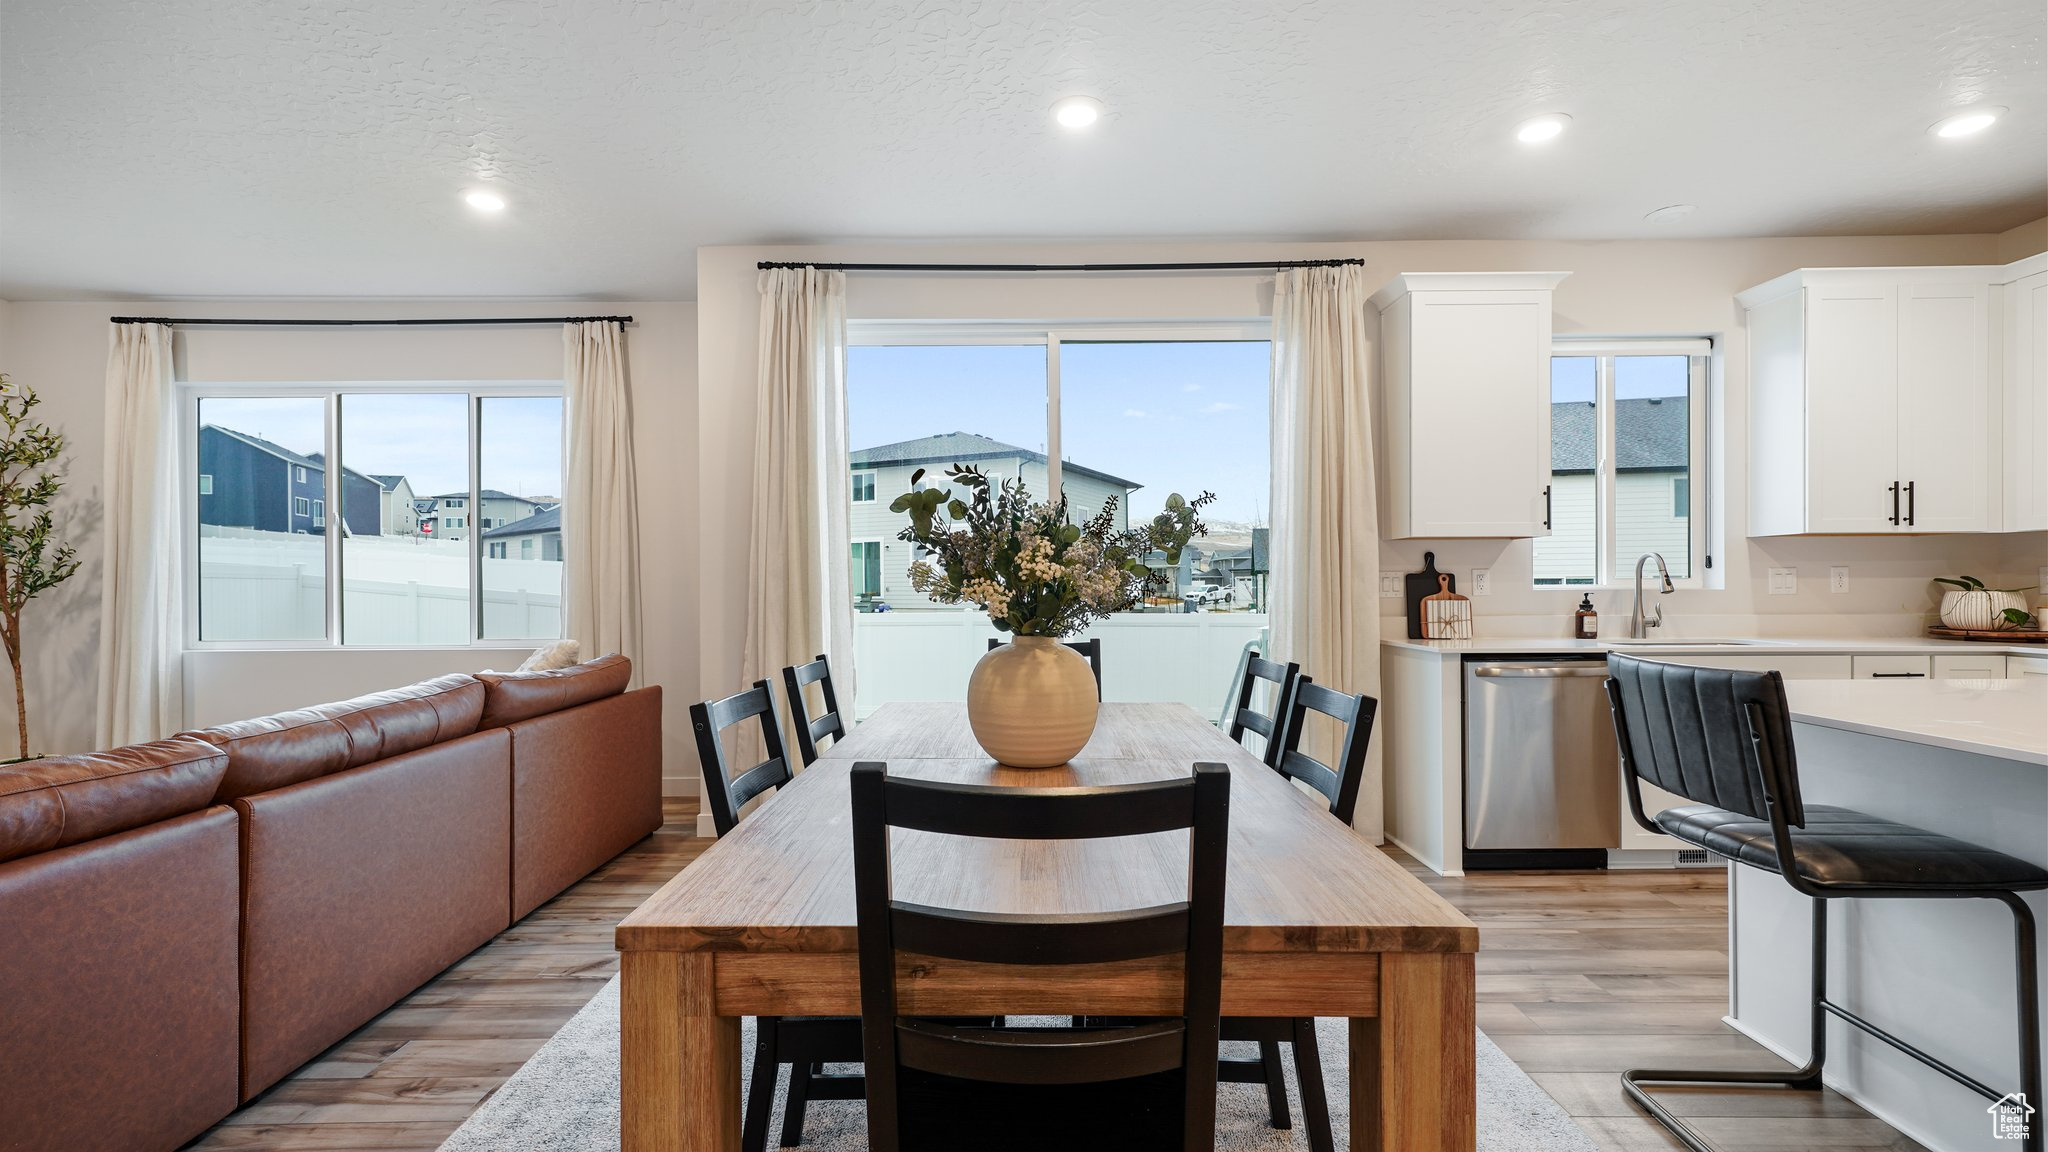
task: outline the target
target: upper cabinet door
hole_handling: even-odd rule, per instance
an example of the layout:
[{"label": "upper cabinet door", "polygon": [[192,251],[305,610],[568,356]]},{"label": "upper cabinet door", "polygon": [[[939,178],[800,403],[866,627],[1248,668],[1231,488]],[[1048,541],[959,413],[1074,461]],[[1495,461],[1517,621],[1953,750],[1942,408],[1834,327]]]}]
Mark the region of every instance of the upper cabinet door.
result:
[{"label": "upper cabinet door", "polygon": [[2048,272],[2034,272],[2005,286],[2005,349],[2002,368],[2002,410],[1999,423],[2003,434],[2003,515],[2001,527],[2004,531],[2037,531],[2048,529]]},{"label": "upper cabinet door", "polygon": [[1989,369],[1991,288],[1985,283],[1910,285],[1898,290],[1898,479],[1906,486],[1900,530],[1922,532],[1981,532],[1995,530],[1993,496],[1999,453],[1997,429],[1992,419]]},{"label": "upper cabinet door", "polygon": [[1810,533],[1870,533],[1895,531],[1893,485],[1901,480],[1896,466],[1898,434],[1897,288],[1874,282],[1867,285],[1810,287],[1806,290],[1805,399],[1808,501],[1805,530]]}]

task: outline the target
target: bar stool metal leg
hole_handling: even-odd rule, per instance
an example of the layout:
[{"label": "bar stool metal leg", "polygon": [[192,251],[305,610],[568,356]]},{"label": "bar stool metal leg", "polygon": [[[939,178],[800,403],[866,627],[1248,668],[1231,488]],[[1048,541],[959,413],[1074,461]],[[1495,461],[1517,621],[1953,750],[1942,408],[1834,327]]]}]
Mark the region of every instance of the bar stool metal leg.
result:
[{"label": "bar stool metal leg", "polygon": [[[2020,1067],[2021,1092],[2030,1106],[2048,1110],[2043,1094],[2042,1041],[2040,1026],[2039,971],[2036,944],[2035,920],[2031,909],[2018,893],[2004,892],[1996,896],[2010,908],[2014,918],[2017,977],[2017,1013],[2019,1017]],[[2041,1133],[2047,1110],[2032,1118],[2027,1139],[2021,1144],[2022,1152],[2038,1152],[2044,1145]]]},{"label": "bar stool metal leg", "polygon": [[1718,1152],[1702,1137],[1648,1094],[1644,1084],[1735,1084],[1774,1085],[1802,1091],[1820,1090],[1826,1043],[1825,1009],[1827,965],[1827,925],[1826,900],[1812,899],[1812,975],[1813,993],[1810,1022],[1811,1048],[1807,1064],[1789,1073],[1710,1070],[1698,1071],[1655,1069],[1630,1069],[1620,1077],[1627,1095],[1694,1152]]}]

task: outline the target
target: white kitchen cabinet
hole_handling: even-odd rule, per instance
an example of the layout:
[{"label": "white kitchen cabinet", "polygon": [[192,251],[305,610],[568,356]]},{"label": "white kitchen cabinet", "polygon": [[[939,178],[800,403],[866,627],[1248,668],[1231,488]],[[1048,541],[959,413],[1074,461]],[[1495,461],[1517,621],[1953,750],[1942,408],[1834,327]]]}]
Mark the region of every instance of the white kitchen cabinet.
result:
[{"label": "white kitchen cabinet", "polygon": [[1550,505],[1550,369],[1553,290],[1567,273],[1411,273],[1398,276],[1371,298],[1380,318],[1383,529],[1393,538],[1510,538],[1548,535]]},{"label": "white kitchen cabinet", "polygon": [[1877,654],[1873,655],[1856,655],[1851,658],[1851,675],[1853,679],[1928,678],[1933,670],[1929,654]]},{"label": "white kitchen cabinet", "polygon": [[1932,657],[1933,677],[1937,679],[2005,679],[2007,675],[2007,656],[1997,653],[1955,653],[1951,654],[1937,654]]},{"label": "white kitchen cabinet", "polygon": [[2001,285],[2004,338],[2001,359],[2001,409],[1999,421],[2003,437],[2002,531],[2048,531],[2048,253],[2009,265],[2006,272],[2014,278]]},{"label": "white kitchen cabinet", "polygon": [[2007,678],[2033,677],[2048,677],[2048,656],[2020,656],[2016,655],[2007,657]]},{"label": "white kitchen cabinet", "polygon": [[1739,295],[1748,312],[1751,362],[1750,535],[1978,532],[1998,530],[2001,444],[1991,366],[1997,333],[1992,304],[1996,266],[1800,270]]}]

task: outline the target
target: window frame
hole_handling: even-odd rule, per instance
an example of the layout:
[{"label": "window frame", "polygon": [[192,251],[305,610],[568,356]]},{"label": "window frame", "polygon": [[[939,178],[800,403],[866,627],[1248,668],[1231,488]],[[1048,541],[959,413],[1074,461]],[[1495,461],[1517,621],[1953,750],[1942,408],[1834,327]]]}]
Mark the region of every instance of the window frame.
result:
[{"label": "window frame", "polygon": [[1672,578],[1673,588],[1697,590],[1722,588],[1711,545],[1712,492],[1719,474],[1711,455],[1712,398],[1717,394],[1719,344],[1711,336],[1555,337],[1550,356],[1595,358],[1596,437],[1595,498],[1595,580],[1590,583],[1536,584],[1533,539],[1531,543],[1530,581],[1533,591],[1565,593],[1575,597],[1590,591],[1631,590],[1632,577],[1616,571],[1616,484],[1615,411],[1613,359],[1618,356],[1686,356],[1688,360],[1688,469],[1683,479],[1688,483],[1688,575]]},{"label": "window frame", "polygon": [[[886,597],[886,547],[883,537],[861,537],[850,540],[849,559],[849,576],[852,576],[853,561],[851,554],[852,548],[864,546],[872,550],[876,575],[876,587],[867,594],[879,600]],[[858,603],[860,593],[854,592],[854,599]]]},{"label": "window frame", "polygon": [[[877,499],[876,489],[879,473],[877,469],[864,469],[862,470],[853,470],[850,475],[851,504],[872,503]],[[864,499],[859,495],[860,487],[859,481],[864,477],[868,480],[867,495]]]},{"label": "window frame", "polygon": [[[177,493],[180,563],[183,576],[182,651],[407,651],[495,649],[533,647],[558,641],[562,637],[483,637],[482,531],[467,529],[469,641],[461,644],[344,644],[342,640],[342,550],[338,545],[345,531],[329,531],[323,535],[324,635],[319,638],[279,640],[206,640],[201,638],[199,563],[199,499],[191,492],[197,472],[200,403],[207,399],[319,399],[323,404],[322,495],[328,507],[342,508],[341,396],[371,394],[455,394],[465,396],[468,500],[480,494],[482,401],[496,397],[567,397],[564,380],[493,380],[489,381],[262,381],[240,382],[181,381],[176,384],[180,460]],[[563,558],[564,625],[569,586],[574,577]]]},{"label": "window frame", "polygon": [[1195,320],[1015,321],[847,320],[848,346],[958,346],[991,345],[1037,346],[1046,348],[1047,491],[1059,493],[1063,489],[1060,394],[1060,346],[1064,343],[1133,343],[1272,342],[1270,318]]}]

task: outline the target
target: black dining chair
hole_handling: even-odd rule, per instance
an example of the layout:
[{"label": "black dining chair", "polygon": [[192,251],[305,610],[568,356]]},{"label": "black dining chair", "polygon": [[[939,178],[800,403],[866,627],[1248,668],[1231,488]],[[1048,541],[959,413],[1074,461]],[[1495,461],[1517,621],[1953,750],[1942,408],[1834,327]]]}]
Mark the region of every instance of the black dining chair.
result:
[{"label": "black dining chair", "polygon": [[[1179,1128],[1174,1147],[1207,1152],[1214,1146],[1224,896],[1230,773],[1222,764],[1196,764],[1191,777],[1085,789],[985,787],[891,777],[883,764],[863,761],[852,768],[854,874],[870,1149],[896,1152],[905,1147],[1042,1148],[1063,1140],[1075,1146],[1128,1148],[1158,1134],[1162,1119]],[[1103,912],[1030,915],[936,907],[895,899],[891,873],[891,829],[955,836],[1039,840],[1084,840],[1190,829],[1187,898],[1173,903]],[[968,1027],[904,1017],[897,984],[898,952],[967,962],[1048,969],[1038,980],[1057,982],[1057,967],[1169,956],[1182,956],[1184,976],[1179,1014],[1116,1027],[1044,1028]],[[1093,1126],[1085,1132],[1050,1133],[1049,1125],[1081,1116]],[[1146,1113],[1137,1085],[1149,1083],[1162,1116]],[[1177,1092],[1157,1093],[1156,1085],[1178,1079]]]},{"label": "black dining chair", "polygon": [[[1257,733],[1263,740],[1261,759],[1270,766],[1277,763],[1286,712],[1300,667],[1299,663],[1282,664],[1262,658],[1257,651],[1247,654],[1229,729],[1230,738],[1242,745],[1245,732]],[[1270,713],[1260,713],[1253,708],[1254,693],[1261,682],[1273,684],[1274,692]]]},{"label": "black dining chair", "polygon": [[[1327,799],[1331,814],[1349,826],[1352,821],[1376,713],[1377,700],[1364,694],[1347,695],[1314,683],[1309,675],[1299,675],[1294,681],[1285,712],[1276,770],[1315,789]],[[1285,1130],[1290,1124],[1279,1045],[1292,1044],[1305,1124],[1312,1152],[1333,1152],[1334,1141],[1313,1018],[1236,1017],[1223,1020],[1223,1040],[1258,1042],[1259,1057],[1224,1059],[1219,1076],[1224,1082],[1265,1083],[1272,1126]],[[1343,726],[1335,769],[1299,750],[1310,712],[1329,716]]]},{"label": "black dining chair", "polygon": [[[1099,701],[1102,697],[1102,646],[1099,638],[1092,638],[1087,640],[1064,642],[1065,646],[1079,653],[1088,659],[1095,680]],[[988,650],[993,651],[1007,641],[993,637],[988,640]]]},{"label": "black dining chair", "polygon": [[[783,668],[783,679],[790,707],[796,721],[795,730],[802,763],[807,767],[817,760],[819,739],[829,736],[835,743],[846,735],[827,656],[821,653],[812,662]],[[820,685],[823,710],[815,718],[810,715],[803,688],[814,683]]]},{"label": "black dining chair", "polygon": [[[741,1152],[765,1152],[776,1084],[783,1064],[792,1066],[780,1142],[784,1148],[800,1145],[808,1099],[861,1099],[865,1090],[862,1076],[824,1074],[825,1063],[858,1063],[863,1058],[859,1017],[764,1017],[756,1017],[756,1048],[741,1136]],[[756,796],[793,780],[784,750],[781,717],[768,681],[760,680],[749,690],[723,699],[692,704],[690,711],[705,787],[704,794],[721,838],[736,828],[741,809]],[[735,775],[729,768],[721,737],[726,729],[758,717],[767,759]]]},{"label": "black dining chair", "polygon": [[[1632,1069],[1621,1074],[1629,1097],[1694,1152],[1714,1152],[1709,1143],[1646,1092],[1647,1084],[1762,1084],[1817,1091],[1822,1087],[1827,1018],[1831,1015],[1995,1103],[2005,1095],[1827,999],[1827,901],[1831,899],[1980,898],[2003,902],[2014,917],[2020,1052],[2017,1079],[2025,1100],[2042,1100],[2040,1013],[2033,916],[2020,892],[2048,890],[2048,869],[1976,844],[1854,810],[1805,803],[1799,785],[1791,722],[1780,673],[1697,668],[1610,654],[1607,684],[1631,815],[1643,827],[1714,853],[1734,863],[1779,874],[1793,890],[1812,899],[1810,1055],[1805,1065],[1789,1072]],[[1643,806],[1644,781],[1694,802],[1648,816]],[[2037,1130],[2020,1148],[2037,1151],[2042,1144]]]}]

